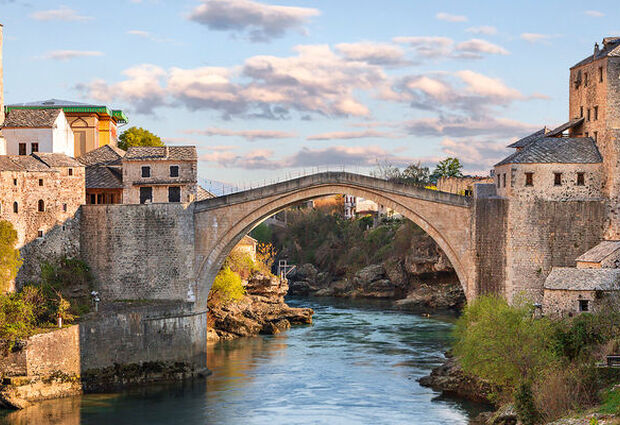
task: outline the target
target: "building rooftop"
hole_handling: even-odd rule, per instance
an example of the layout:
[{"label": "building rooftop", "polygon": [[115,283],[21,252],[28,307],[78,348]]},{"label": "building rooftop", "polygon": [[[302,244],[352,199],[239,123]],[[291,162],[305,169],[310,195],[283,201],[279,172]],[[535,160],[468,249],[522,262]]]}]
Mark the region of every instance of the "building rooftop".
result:
[{"label": "building rooftop", "polygon": [[197,154],[195,146],[171,146],[151,147],[139,146],[137,147],[130,147],[123,159],[125,161],[146,161],[161,160],[184,161],[197,161]]},{"label": "building rooftop", "polygon": [[595,60],[603,57],[616,56],[620,56],[620,37],[605,37],[602,42],[602,47],[598,47],[598,42],[595,46],[594,53],[571,67],[571,69],[578,67],[591,62]]},{"label": "building rooftop", "polygon": [[605,291],[612,290],[620,290],[620,269],[611,268],[589,269],[583,269],[568,267],[554,267],[549,275],[545,280],[544,289],[555,290],[592,291],[601,290]]},{"label": "building rooftop", "polygon": [[576,261],[581,262],[589,262],[598,263],[604,260],[613,254],[620,250],[620,241],[603,241],[577,258]]},{"label": "building rooftop", "polygon": [[495,165],[497,166],[514,163],[563,163],[567,164],[592,163],[602,163],[602,158],[593,139],[588,137],[569,138],[543,137],[532,142]]},{"label": "building rooftop", "polygon": [[120,110],[113,110],[104,105],[90,104],[57,99],[49,99],[47,100],[12,104],[5,107],[6,112],[9,113],[16,110],[40,110],[58,108],[63,109],[65,113],[96,113],[102,115],[112,116],[118,123],[127,123],[129,118]]},{"label": "building rooftop", "polygon": [[57,172],[33,156],[4,155],[0,157],[0,171],[13,171],[22,172],[26,171],[33,172]]},{"label": "building rooftop", "polygon": [[4,127],[9,128],[52,128],[55,122],[62,110],[61,108],[51,108],[53,109],[31,110],[12,110],[5,115]]},{"label": "building rooftop", "polygon": [[569,129],[580,125],[583,123],[584,119],[585,118],[581,117],[569,121],[561,125],[550,131],[546,134],[546,137],[554,137],[561,136],[563,132]]},{"label": "building rooftop", "polygon": [[121,159],[125,156],[126,152],[123,150],[117,147],[109,145],[105,145],[101,147],[91,151],[77,158],[80,163],[86,166],[99,165],[120,165]]},{"label": "building rooftop", "polygon": [[85,185],[87,189],[123,189],[122,178],[122,174],[119,169],[105,166],[94,165],[86,167],[85,178]]},{"label": "building rooftop", "polygon": [[544,137],[548,130],[546,126],[544,128],[522,138],[507,146],[509,148],[522,148],[528,145],[534,141]]},{"label": "building rooftop", "polygon": [[83,165],[75,159],[71,157],[64,154],[58,153],[46,153],[38,152],[31,155],[36,158],[45,164],[50,167],[83,167]]}]

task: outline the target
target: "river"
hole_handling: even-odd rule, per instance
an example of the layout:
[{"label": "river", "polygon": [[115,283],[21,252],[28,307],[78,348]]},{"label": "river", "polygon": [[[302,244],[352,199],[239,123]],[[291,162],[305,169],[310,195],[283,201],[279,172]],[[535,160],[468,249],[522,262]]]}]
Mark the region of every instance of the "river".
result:
[{"label": "river", "polygon": [[388,303],[342,300],[288,299],[290,306],[309,307],[315,309],[314,324],[310,326],[296,327],[280,335],[241,339],[217,344],[208,348],[208,366],[214,373],[205,381],[182,385],[143,388],[119,394],[93,394],[74,398],[42,402],[33,407],[1,417],[0,422],[11,425],[78,425],[145,425],[168,424],[201,425],[205,424],[234,425],[328,424],[333,425],[364,424],[466,424],[468,419],[481,411],[482,406],[440,396],[434,391],[419,386],[416,379],[429,373],[431,368],[439,364],[448,345],[453,318],[447,316],[427,317],[391,310]]}]

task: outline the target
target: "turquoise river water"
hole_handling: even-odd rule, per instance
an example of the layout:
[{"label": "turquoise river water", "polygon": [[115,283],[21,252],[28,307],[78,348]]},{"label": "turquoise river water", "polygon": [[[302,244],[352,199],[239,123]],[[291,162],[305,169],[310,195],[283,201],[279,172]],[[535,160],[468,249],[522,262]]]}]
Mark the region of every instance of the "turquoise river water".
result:
[{"label": "turquoise river water", "polygon": [[204,381],[183,385],[142,388],[119,394],[100,394],[43,402],[27,409],[0,416],[0,423],[11,425],[37,424],[88,425],[147,425],[170,424],[197,425],[209,424],[228,425],[291,425],[298,424],[329,425],[370,424],[464,424],[482,410],[483,406],[443,397],[430,389],[419,386],[416,380],[440,363],[448,346],[453,318],[437,316],[429,318],[390,309],[388,303],[362,301],[295,299],[288,301],[290,305],[310,307],[315,310],[314,325],[294,328],[280,335],[241,339],[218,344],[208,348],[208,367],[214,373]]}]

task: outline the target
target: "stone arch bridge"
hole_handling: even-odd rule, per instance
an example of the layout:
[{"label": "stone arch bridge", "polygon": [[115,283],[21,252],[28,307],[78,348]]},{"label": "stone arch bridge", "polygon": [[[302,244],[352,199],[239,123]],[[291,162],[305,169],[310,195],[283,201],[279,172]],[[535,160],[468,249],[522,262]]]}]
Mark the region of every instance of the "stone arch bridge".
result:
[{"label": "stone arch bridge", "polygon": [[[344,172],[323,172],[283,182],[188,204],[112,205],[84,205],[81,214],[81,251],[97,279],[104,299],[153,299],[190,301],[197,310],[205,308],[209,291],[216,275],[228,254],[241,238],[266,218],[296,203],[332,194],[348,194],[369,199],[393,209],[417,224],[435,240],[453,265],[468,299],[474,298],[479,292],[503,292],[503,266],[501,256],[493,257],[492,252],[503,252],[503,246],[498,248],[497,231],[490,216],[501,215],[492,204],[495,199],[478,196],[468,197],[389,182],[381,179]],[[489,241],[494,238],[496,242],[491,250]]]},{"label": "stone arch bridge", "polygon": [[432,237],[445,253],[454,267],[468,299],[476,296],[476,254],[474,237],[473,198],[412,186],[399,184],[376,178],[343,172],[323,172],[267,186],[196,202],[194,210],[195,245],[195,267],[197,290],[197,300],[205,300],[215,277],[232,248],[255,226],[270,216],[296,203],[332,194],[348,194],[372,200],[398,212],[418,225]]}]

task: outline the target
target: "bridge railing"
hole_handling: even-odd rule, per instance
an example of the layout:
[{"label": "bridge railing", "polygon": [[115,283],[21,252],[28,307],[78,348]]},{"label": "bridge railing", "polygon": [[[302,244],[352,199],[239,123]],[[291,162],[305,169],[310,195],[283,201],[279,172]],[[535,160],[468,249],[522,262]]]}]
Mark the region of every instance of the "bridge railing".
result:
[{"label": "bridge railing", "polygon": [[[202,178],[198,179],[199,184],[210,192],[217,196],[221,196],[258,188],[310,175],[332,171],[352,173],[380,179],[388,181],[389,180],[377,175],[376,171],[360,166],[347,166],[343,165],[337,166],[321,166],[306,168],[300,170],[287,172],[276,176],[237,184],[232,184],[210,179]],[[424,187],[424,185],[414,185],[420,187]]]}]

